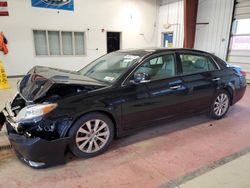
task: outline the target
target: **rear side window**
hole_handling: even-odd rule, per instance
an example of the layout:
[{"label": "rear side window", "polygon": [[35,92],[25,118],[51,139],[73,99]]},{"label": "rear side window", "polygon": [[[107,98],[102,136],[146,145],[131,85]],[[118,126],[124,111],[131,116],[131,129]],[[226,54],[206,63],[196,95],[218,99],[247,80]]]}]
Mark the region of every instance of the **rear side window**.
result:
[{"label": "rear side window", "polygon": [[197,55],[191,54],[181,54],[180,57],[182,65],[183,74],[187,74],[194,73],[202,72],[215,70],[217,69],[214,63],[208,58],[204,56]]},{"label": "rear side window", "polygon": [[227,63],[218,57],[217,56],[213,56],[213,59],[216,61],[220,68],[226,68],[227,67]]}]

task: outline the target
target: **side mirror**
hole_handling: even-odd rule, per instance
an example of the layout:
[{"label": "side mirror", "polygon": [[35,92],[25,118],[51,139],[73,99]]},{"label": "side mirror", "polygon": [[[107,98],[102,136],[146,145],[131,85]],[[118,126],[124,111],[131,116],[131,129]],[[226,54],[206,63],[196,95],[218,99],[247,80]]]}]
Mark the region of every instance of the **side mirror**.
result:
[{"label": "side mirror", "polygon": [[143,83],[150,82],[150,76],[148,74],[144,73],[135,73],[134,76],[134,80],[131,81],[134,83]]}]

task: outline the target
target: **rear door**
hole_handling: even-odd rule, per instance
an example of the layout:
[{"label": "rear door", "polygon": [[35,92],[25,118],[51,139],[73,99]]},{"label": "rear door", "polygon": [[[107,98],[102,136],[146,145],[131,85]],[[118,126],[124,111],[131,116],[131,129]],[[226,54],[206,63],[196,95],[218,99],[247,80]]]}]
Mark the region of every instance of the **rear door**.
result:
[{"label": "rear door", "polygon": [[183,98],[182,109],[183,112],[191,113],[206,110],[208,110],[213,99],[217,89],[221,82],[220,74],[219,72],[219,68],[212,58],[208,55],[202,53],[184,52],[178,52],[177,55],[178,62],[181,68],[181,72],[183,83],[188,90]]}]

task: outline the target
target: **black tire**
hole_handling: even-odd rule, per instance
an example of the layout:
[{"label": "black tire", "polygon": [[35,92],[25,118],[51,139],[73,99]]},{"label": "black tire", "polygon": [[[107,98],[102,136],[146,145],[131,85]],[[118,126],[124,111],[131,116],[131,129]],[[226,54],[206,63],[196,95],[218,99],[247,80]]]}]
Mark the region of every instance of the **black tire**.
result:
[{"label": "black tire", "polygon": [[[109,146],[112,142],[114,137],[114,125],[112,121],[106,115],[99,113],[90,113],[83,116],[75,122],[75,123],[72,127],[69,132],[69,136],[72,138],[70,142],[69,147],[72,153],[76,156],[82,158],[87,158],[94,157],[103,153],[107,150]],[[83,152],[84,148],[80,149],[80,147],[82,144],[83,146],[85,141],[79,142],[77,142],[77,138],[82,138],[89,137],[87,138],[91,137],[84,132],[83,134],[80,130],[80,128],[83,127],[87,130],[87,122],[90,122],[92,128],[94,122],[96,121],[93,120],[100,120],[100,128],[104,123],[108,126],[105,127],[105,131],[109,131],[109,136],[108,136],[104,139],[106,139],[105,145],[104,143],[99,150],[91,152],[91,153],[84,151]],[[97,141],[101,142],[97,137],[95,141],[97,144]],[[89,146],[91,141],[89,141],[88,145],[84,146],[87,149],[86,147]],[[93,143],[93,137],[93,133],[91,138]],[[91,148],[95,147],[92,143]],[[101,134],[103,133],[98,133]]]},{"label": "black tire", "polygon": [[[227,113],[230,107],[231,100],[231,96],[230,95],[226,90],[221,90],[223,91],[218,92],[215,97],[211,105],[211,107],[210,114],[212,118],[217,120],[223,118]],[[219,97],[222,97],[220,96],[224,96],[228,99],[224,99],[228,101],[228,103],[221,113],[220,115],[218,112],[218,108],[216,109],[217,104],[219,99]]]}]

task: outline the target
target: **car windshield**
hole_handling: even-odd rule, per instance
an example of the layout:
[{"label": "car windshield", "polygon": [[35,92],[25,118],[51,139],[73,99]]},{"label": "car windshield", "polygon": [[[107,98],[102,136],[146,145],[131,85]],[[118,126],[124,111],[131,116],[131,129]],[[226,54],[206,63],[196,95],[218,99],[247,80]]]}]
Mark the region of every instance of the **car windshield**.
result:
[{"label": "car windshield", "polygon": [[123,52],[114,52],[109,54],[105,55],[94,61],[85,67],[81,70],[79,72],[81,75],[86,76],[99,81],[111,83],[115,82],[118,78],[124,74],[128,68],[134,65],[141,57],[141,56],[131,54]]}]

